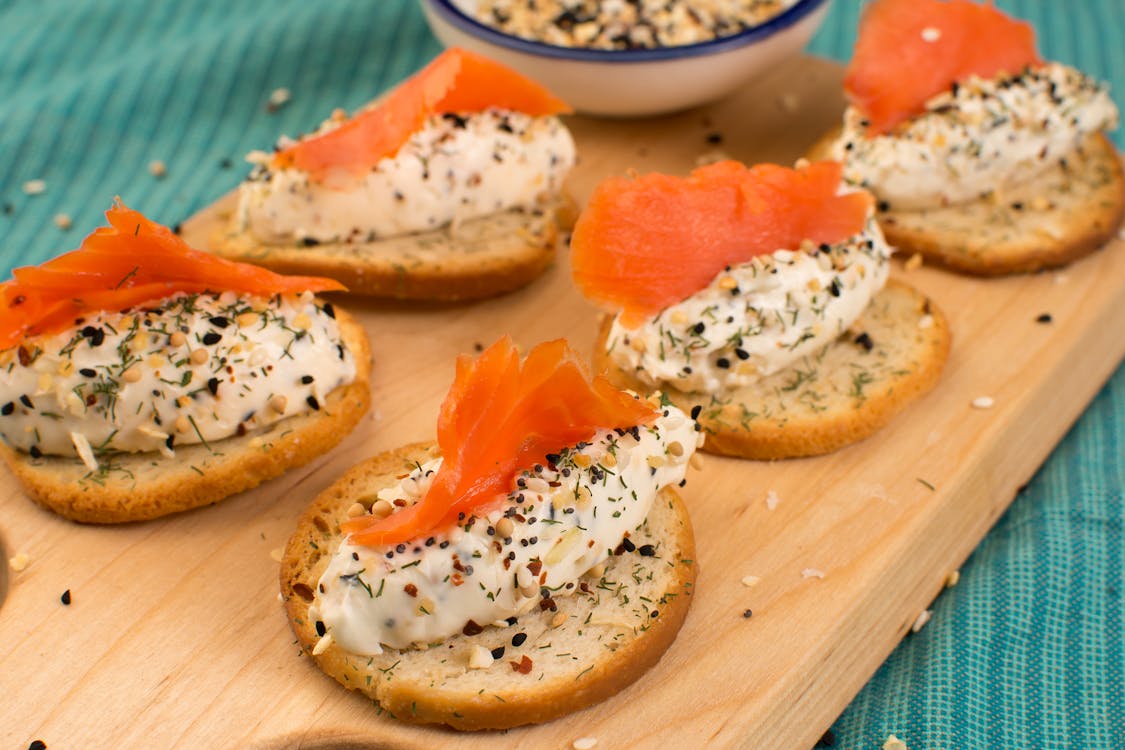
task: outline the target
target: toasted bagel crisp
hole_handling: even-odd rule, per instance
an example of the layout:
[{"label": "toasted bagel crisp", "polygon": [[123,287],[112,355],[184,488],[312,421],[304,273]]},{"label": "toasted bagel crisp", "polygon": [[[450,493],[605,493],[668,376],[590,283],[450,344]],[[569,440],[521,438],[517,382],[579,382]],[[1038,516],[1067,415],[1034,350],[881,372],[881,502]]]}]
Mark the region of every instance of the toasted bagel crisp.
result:
[{"label": "toasted bagel crisp", "polygon": [[[1059,267],[1093,252],[1113,238],[1125,217],[1125,183],[1120,158],[1110,141],[1101,133],[1089,135],[1066,159],[1034,179],[979,200],[947,207],[912,210],[895,210],[893,200],[889,200],[889,210],[878,211],[877,218],[888,242],[899,248],[905,258],[917,252],[928,262],[967,274],[993,276]],[[839,135],[839,128],[818,141],[809,152],[809,159],[830,158],[830,148]]]},{"label": "toasted bagel crisp", "polygon": [[0,454],[33,501],[71,520],[89,523],[116,523],[146,520],[210,504],[262,483],[329,451],[353,429],[370,405],[371,353],[365,330],[346,311],[335,310],[343,338],[356,360],[355,381],[331,391],[318,411],[293,416],[245,435],[202,444],[177,446],[171,459],[156,452],[121,454],[103,459],[104,472],[94,476],[78,457],[43,456],[37,460],[0,442]]},{"label": "toasted bagel crisp", "polygon": [[[313,653],[320,638],[308,611],[320,578],[341,539],[340,524],[348,518],[347,509],[358,501],[369,506],[377,490],[394,485],[403,472],[437,455],[436,445],[422,442],[382,454],[357,465],[317,497],[303,515],[286,548],[280,571],[281,590],[290,624],[302,648],[323,671],[349,689],[358,690],[376,702],[381,712],[410,723],[446,724],[461,730],[499,729],[547,721],[603,700],[629,685],[660,659],[681,628],[692,597],[695,573],[693,535],[686,509],[677,492],[667,488],[658,496],[644,525],[630,537],[637,546],[655,545],[655,557],[628,552],[609,558],[602,578],[586,577],[588,591],[554,598],[559,611],[534,609],[506,627],[489,626],[476,636],[454,635],[427,649],[387,649],[377,656],[358,656],[344,651],[334,642],[320,653]],[[477,644],[491,651],[503,647],[503,655],[487,668],[469,669],[469,653]],[[522,673],[513,668],[526,657],[531,661],[530,673]],[[511,639],[522,632],[527,638],[517,647]]]},{"label": "toasted bagel crisp", "polygon": [[[944,315],[923,294],[900,282],[890,281],[847,332],[819,352],[781,371],[732,392],[716,395],[683,392],[667,386],[660,388],[673,403],[686,412],[699,408],[698,421],[707,435],[702,451],[753,459],[778,459],[825,454],[868,437],[914,400],[929,391],[936,384],[950,349],[951,333]],[[594,349],[594,369],[606,372],[613,384],[643,393],[654,390],[610,361],[604,349],[612,319],[605,316]]]},{"label": "toasted bagel crisp", "polygon": [[556,203],[531,210],[514,209],[431,231],[400,235],[368,242],[322,243],[309,246],[267,244],[249,232],[233,228],[229,216],[210,237],[209,250],[227,259],[259,265],[279,273],[326,276],[342,282],[351,293],[397,299],[444,301],[474,300],[499,295],[525,286],[544,272],[554,261],[559,232],[572,226],[574,209],[570,198],[560,197]]}]

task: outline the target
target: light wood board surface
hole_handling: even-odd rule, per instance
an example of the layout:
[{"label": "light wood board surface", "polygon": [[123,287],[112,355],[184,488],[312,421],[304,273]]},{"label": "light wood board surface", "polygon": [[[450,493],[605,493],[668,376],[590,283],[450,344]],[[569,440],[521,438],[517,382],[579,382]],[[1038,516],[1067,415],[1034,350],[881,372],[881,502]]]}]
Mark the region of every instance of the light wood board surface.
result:
[{"label": "light wood board surface", "polygon": [[[508,297],[473,305],[441,306],[343,301],[367,325],[375,355],[372,414],[336,450],[302,469],[212,507],[153,522],[117,527],[83,527],[59,519],[28,502],[6,472],[0,486],[0,534],[6,555],[27,552],[28,569],[9,575],[8,594],[0,609],[0,745],[15,748],[41,738],[49,747],[318,748],[563,748],[579,737],[596,737],[598,750],[629,747],[811,747],[927,607],[1125,355],[1125,242],[1114,245],[1062,271],[1000,280],[976,280],[927,269],[894,272],[931,295],[949,316],[955,337],[952,355],[939,386],[870,440],[825,457],[765,464],[706,456],[684,491],[696,527],[699,569],[696,600],[678,640],[650,673],[612,700],[544,726],[477,735],[406,726],[378,716],[368,701],[343,689],[300,656],[278,602],[277,565],[270,552],[282,548],[301,509],[339,474],[362,458],[399,444],[431,438],[438,406],[452,378],[454,357],[509,332],[523,346],[563,335],[588,353],[598,314],[571,288],[564,250],[549,275]],[[805,57],[791,62],[723,104],[685,114],[642,122],[573,120],[581,157],[571,188],[581,203],[599,178],[631,168],[685,173],[708,150],[707,134],[722,133],[724,153],[741,160],[793,162],[841,113],[840,68]],[[188,240],[202,245],[215,215],[206,212],[183,227]],[[978,395],[995,399],[991,410],[970,407]],[[764,500],[772,490],[780,501],[771,511]],[[74,601],[66,608],[58,598],[69,588]],[[745,575],[761,578],[754,588],[740,583]],[[1050,325],[1035,322],[1041,312],[1053,315]]]}]

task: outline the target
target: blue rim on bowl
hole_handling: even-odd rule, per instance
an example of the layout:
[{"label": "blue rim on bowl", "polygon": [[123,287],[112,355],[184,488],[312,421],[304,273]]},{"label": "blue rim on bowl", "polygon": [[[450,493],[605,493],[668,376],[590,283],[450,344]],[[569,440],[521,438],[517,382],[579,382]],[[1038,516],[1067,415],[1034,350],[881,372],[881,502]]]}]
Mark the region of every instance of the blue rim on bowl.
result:
[{"label": "blue rim on bowl", "polygon": [[450,0],[423,0],[449,23],[464,32],[492,43],[512,50],[544,57],[592,62],[638,63],[703,56],[740,47],[793,25],[829,1],[827,0],[799,0],[789,8],[763,23],[732,35],[688,45],[622,50],[611,50],[563,47],[530,40],[503,33],[467,15]]}]

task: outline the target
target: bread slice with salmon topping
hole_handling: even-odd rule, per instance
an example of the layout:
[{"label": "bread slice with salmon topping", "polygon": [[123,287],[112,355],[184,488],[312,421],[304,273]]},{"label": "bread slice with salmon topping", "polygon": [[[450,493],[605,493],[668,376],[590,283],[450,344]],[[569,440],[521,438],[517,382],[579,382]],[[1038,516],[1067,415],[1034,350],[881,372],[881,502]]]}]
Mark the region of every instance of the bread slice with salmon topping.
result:
[{"label": "bread slice with salmon topping", "polygon": [[658,496],[643,526],[601,567],[582,577],[574,595],[552,597],[551,606],[535,608],[526,614],[415,649],[386,649],[376,656],[353,655],[322,635],[322,624],[309,614],[317,586],[342,535],[340,525],[352,519],[356,502],[368,510],[378,491],[393,486],[406,471],[437,456],[436,445],[427,443],[407,446],[372,458],[352,469],[319,496],[301,518],[286,548],[279,573],[285,610],[302,650],[330,677],[375,701],[381,711],[407,723],[444,724],[463,730],[500,729],[550,720],[598,702],[622,690],[660,660],[682,626],[693,595],[696,568],[692,530],[684,503],[675,491],[667,488]]}]

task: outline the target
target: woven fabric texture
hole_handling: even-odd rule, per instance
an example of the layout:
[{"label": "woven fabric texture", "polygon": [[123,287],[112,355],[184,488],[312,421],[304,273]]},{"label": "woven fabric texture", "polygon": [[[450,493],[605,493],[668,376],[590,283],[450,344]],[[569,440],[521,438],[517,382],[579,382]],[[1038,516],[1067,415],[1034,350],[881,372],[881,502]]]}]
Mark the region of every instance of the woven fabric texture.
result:
[{"label": "woven fabric texture", "polygon": [[[114,195],[162,222],[176,223],[233,188],[246,171],[242,155],[272,143],[279,133],[298,134],[335,107],[354,108],[410,73],[440,50],[414,0],[270,0],[179,0],[173,3],[144,0],[19,0],[0,3],[0,274],[73,248],[98,223]],[[890,732],[905,740],[912,750],[936,748],[1125,748],[1125,665],[1122,519],[1125,512],[1125,371],[1120,369],[965,566],[960,584],[936,601],[933,619],[921,632],[906,639],[833,726],[835,748],[880,748]],[[998,5],[1036,24],[1043,56],[1070,63],[1112,84],[1119,107],[1125,104],[1125,1],[999,0]],[[842,60],[850,56],[860,2],[837,0],[809,51]],[[271,91],[287,87],[292,99],[272,112],[266,110]],[[44,180],[45,192],[28,196],[22,186],[30,180]],[[163,176],[152,173],[156,160],[164,164]]]}]

